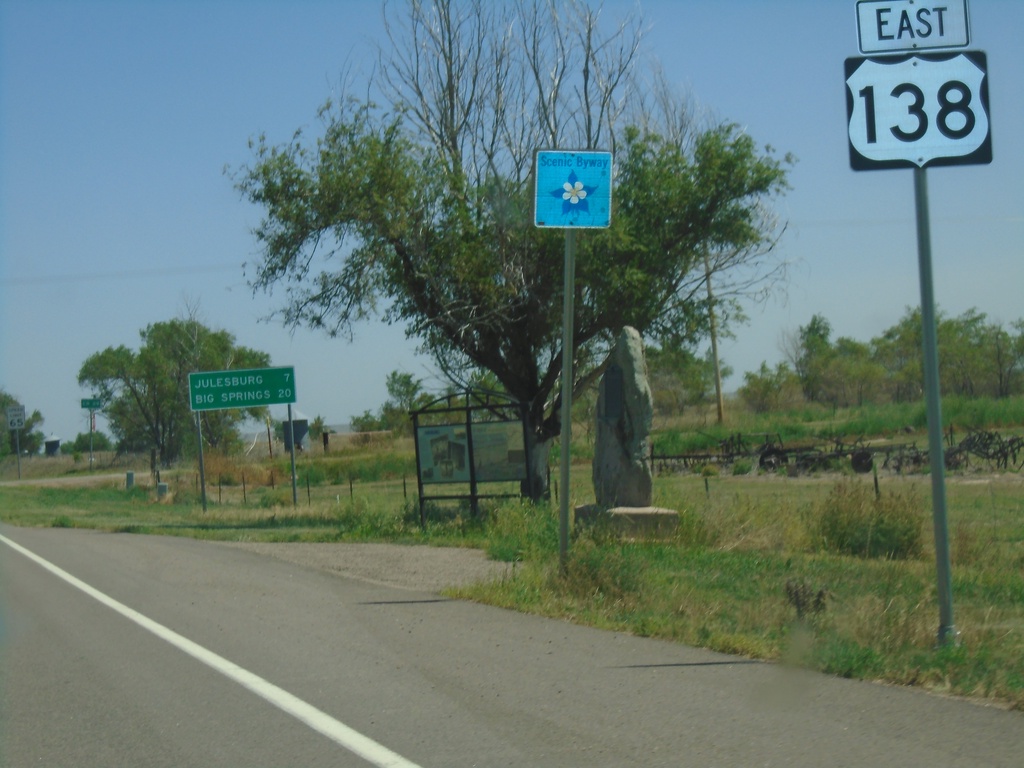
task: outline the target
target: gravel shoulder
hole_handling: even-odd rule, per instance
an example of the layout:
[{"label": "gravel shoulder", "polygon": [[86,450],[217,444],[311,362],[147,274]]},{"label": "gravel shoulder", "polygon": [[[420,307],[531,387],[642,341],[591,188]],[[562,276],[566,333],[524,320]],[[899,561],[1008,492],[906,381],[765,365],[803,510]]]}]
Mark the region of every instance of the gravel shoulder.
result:
[{"label": "gravel shoulder", "polygon": [[242,549],[307,567],[320,569],[367,582],[418,591],[439,592],[446,588],[499,580],[512,572],[513,564],[489,560],[484,552],[475,549],[369,543],[299,543],[221,542],[220,545]]}]

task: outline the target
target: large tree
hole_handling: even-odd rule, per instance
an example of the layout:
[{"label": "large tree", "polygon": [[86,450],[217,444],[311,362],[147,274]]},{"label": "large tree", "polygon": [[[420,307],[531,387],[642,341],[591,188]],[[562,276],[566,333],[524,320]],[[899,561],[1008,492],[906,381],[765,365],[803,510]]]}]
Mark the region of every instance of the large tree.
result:
[{"label": "large tree", "polygon": [[698,127],[685,107],[641,61],[641,19],[632,14],[604,33],[597,13],[582,2],[545,0],[493,3],[477,0],[410,1],[403,17],[387,11],[390,41],[365,92],[377,98],[344,99],[324,105],[322,135],[308,142],[300,133],[281,146],[262,137],[253,143],[254,161],[235,176],[241,193],[266,213],[255,234],[263,252],[251,279],[255,291],[288,286],[288,299],[280,311],[284,322],[349,336],[354,323],[379,311],[386,321],[402,323],[453,380],[466,380],[479,370],[490,371],[510,395],[529,405],[536,488],[543,489],[549,441],[559,432],[563,234],[531,226],[531,163],[537,148],[606,149],[615,153],[612,225],[606,230],[581,232],[577,240],[573,389],[589,384],[601,369],[609,341],[627,324],[654,339],[692,339],[707,329],[705,254],[723,269],[736,266],[735,254],[752,262],[774,244],[774,220],[766,203],[786,188],[785,163],[733,124]]},{"label": "large tree", "polygon": [[801,385],[805,398],[812,402],[823,401],[827,399],[824,389],[827,369],[835,353],[831,341],[832,326],[822,314],[814,314],[806,326],[801,326],[795,336],[786,340],[787,354]]},{"label": "large tree", "polygon": [[[189,403],[188,376],[189,372],[267,367],[270,361],[268,354],[237,345],[233,336],[226,331],[209,329],[196,320],[194,314],[190,317],[155,323],[140,331],[141,344],[137,353],[125,346],[110,347],[87,358],[78,375],[78,383],[104,402],[103,411],[122,450],[146,451],[156,449],[164,465],[178,458],[193,432],[194,422]],[[237,439],[237,429],[244,417],[263,418],[266,408],[202,411],[204,440],[212,447],[226,446]]]}]

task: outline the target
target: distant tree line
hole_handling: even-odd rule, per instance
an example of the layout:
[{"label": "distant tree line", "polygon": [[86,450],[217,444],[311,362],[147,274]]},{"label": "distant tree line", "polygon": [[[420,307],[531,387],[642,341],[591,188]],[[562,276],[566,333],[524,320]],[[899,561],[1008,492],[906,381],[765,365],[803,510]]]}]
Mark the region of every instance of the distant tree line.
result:
[{"label": "distant tree line", "polygon": [[389,373],[386,380],[387,400],[375,413],[368,410],[361,415],[350,417],[352,431],[359,432],[389,431],[399,434],[412,434],[412,423],[409,415],[411,411],[421,407],[432,399],[426,392],[422,380],[415,378],[412,374],[395,370]]},{"label": "distant tree line", "polygon": [[[771,367],[764,361],[758,371],[744,373],[744,383],[738,392],[745,403],[756,412],[766,412],[801,401],[844,407],[876,403],[917,401],[923,397],[923,357],[921,312],[910,307],[896,324],[868,342],[842,337],[833,340],[831,324],[819,313],[785,340],[786,361]],[[972,308],[956,318],[938,311],[937,320],[940,389],[944,396],[1003,398],[1024,394],[1024,318],[1007,325],[989,320],[986,314]]]},{"label": "distant tree line", "polygon": [[116,446],[105,433],[97,431],[90,434],[89,432],[80,433],[71,441],[66,441],[61,444],[60,449],[62,454],[87,454],[91,451],[96,452],[106,452],[115,450]]}]

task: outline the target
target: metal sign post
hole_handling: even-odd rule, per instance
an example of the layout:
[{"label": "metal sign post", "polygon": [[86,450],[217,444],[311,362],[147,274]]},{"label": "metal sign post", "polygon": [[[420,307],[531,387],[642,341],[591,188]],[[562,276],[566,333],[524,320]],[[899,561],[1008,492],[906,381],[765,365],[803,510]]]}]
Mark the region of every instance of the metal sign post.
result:
[{"label": "metal sign post", "polygon": [[195,414],[197,434],[198,456],[202,506],[203,512],[206,513],[208,508],[206,489],[204,458],[203,452],[201,422],[202,414],[197,412]]},{"label": "metal sign post", "polygon": [[95,412],[102,408],[102,398],[86,398],[81,400],[81,408],[89,410],[90,428],[90,453],[89,466],[92,470],[94,460],[93,441],[93,437],[95,430]]},{"label": "metal sign post", "polygon": [[937,338],[932,272],[930,227],[926,172],[925,168],[914,168],[914,180],[922,318],[925,390],[929,442],[930,470],[937,571],[937,591],[940,620],[938,631],[938,644],[945,645],[955,642],[958,634],[953,622],[952,590],[945,479],[945,469],[938,361]]},{"label": "metal sign post", "polygon": [[991,163],[992,157],[986,55],[978,50],[926,55],[914,52],[921,48],[961,48],[970,42],[966,0],[932,8],[913,4],[912,0],[860,0],[857,5],[860,50],[899,54],[878,58],[846,59],[846,88],[850,165],[854,171],[909,167],[913,168],[922,320],[924,369],[939,609],[938,645],[957,643],[958,633],[954,625],[940,389],[926,168],[930,166]]},{"label": "metal sign post", "polygon": [[573,334],[576,231],[568,228],[565,233],[563,325],[562,349],[560,436],[559,549],[560,564],[564,571],[568,554],[571,452],[571,419],[573,376],[573,359],[574,355]]},{"label": "metal sign post", "polygon": [[296,471],[295,448],[295,436],[294,423],[291,404],[289,403],[287,407],[287,412],[290,435],[290,449],[292,485],[293,506],[297,506],[297,486]]},{"label": "metal sign post", "polygon": [[573,340],[576,228],[605,228],[610,227],[612,154],[604,151],[554,151],[540,150],[535,153],[534,174],[535,181],[534,226],[565,229],[564,290],[563,310],[560,427],[559,555],[561,568],[565,569],[567,562],[569,530],[571,422],[574,347]]},{"label": "metal sign post", "polygon": [[18,479],[21,480],[20,455],[20,430],[24,428],[26,420],[26,412],[24,406],[19,405],[8,406],[6,410],[6,417],[9,429],[14,431],[15,441],[17,472]]}]

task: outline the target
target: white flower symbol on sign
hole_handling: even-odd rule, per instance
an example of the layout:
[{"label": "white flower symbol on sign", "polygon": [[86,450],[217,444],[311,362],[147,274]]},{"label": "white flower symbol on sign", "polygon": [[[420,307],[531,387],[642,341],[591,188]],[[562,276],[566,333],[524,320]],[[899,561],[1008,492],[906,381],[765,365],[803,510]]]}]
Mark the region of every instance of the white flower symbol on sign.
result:
[{"label": "white flower symbol on sign", "polygon": [[578,203],[587,196],[587,191],[582,182],[577,180],[574,184],[567,182],[563,184],[564,191],[561,198],[568,201],[574,205]]}]

